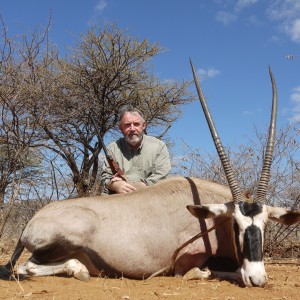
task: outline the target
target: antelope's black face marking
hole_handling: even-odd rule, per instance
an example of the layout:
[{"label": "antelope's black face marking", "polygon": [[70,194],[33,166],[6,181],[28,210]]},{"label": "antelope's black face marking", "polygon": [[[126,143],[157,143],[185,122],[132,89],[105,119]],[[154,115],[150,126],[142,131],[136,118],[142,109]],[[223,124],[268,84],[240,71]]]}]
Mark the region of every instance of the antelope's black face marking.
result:
[{"label": "antelope's black face marking", "polygon": [[257,203],[239,202],[239,206],[241,213],[245,216],[251,217],[252,218],[256,215],[262,212],[262,205],[259,203]]},{"label": "antelope's black face marking", "polygon": [[262,236],[261,229],[259,228],[255,225],[251,225],[246,228],[244,236],[244,240],[243,259],[247,259],[251,262],[252,261],[262,261],[263,259],[262,246]]}]

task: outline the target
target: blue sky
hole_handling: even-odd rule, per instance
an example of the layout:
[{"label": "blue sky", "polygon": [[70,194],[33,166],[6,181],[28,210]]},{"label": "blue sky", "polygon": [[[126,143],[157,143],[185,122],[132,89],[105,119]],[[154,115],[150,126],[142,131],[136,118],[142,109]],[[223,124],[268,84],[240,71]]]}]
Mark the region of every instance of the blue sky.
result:
[{"label": "blue sky", "polygon": [[[137,0],[59,0],[12,0],[8,1],[0,0],[0,12],[10,35],[28,32],[38,26],[45,26],[51,12],[52,22],[50,35],[52,42],[56,43],[62,52],[78,38],[80,33],[85,33],[91,24],[102,25],[106,22],[113,22],[123,29],[127,29],[128,33],[142,40],[147,39],[152,43],[157,42],[166,50],[153,60],[154,72],[162,80],[192,80],[192,75],[189,63],[190,57],[202,81],[202,86],[221,138],[225,145],[237,145],[246,141],[247,137],[253,136],[254,124],[259,132],[264,132],[268,126],[272,94],[268,70],[269,64],[276,78],[279,97],[278,127],[291,122],[300,122],[300,0],[153,0],[149,1]],[[209,150],[213,145],[198,101],[185,106],[182,117],[173,127],[169,135],[176,140],[176,152],[181,152],[180,146],[182,139],[192,147],[198,147]],[[294,55],[293,59],[287,59],[287,55]]]}]

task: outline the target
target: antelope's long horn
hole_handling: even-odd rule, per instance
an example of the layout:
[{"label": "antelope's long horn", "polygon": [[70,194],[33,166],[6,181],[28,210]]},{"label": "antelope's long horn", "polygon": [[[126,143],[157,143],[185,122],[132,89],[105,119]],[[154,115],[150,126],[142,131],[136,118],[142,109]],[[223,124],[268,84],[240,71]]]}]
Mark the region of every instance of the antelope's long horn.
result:
[{"label": "antelope's long horn", "polygon": [[260,179],[256,195],[256,201],[265,203],[266,199],[267,188],[270,177],[270,169],[273,157],[274,147],[276,140],[276,127],[277,105],[278,101],[276,83],[270,67],[269,68],[269,72],[272,84],[272,92],[273,96],[272,103],[272,109],[269,129],[268,140],[266,147],[263,165]]},{"label": "antelope's long horn", "polygon": [[233,200],[236,202],[244,199],[235,178],[234,173],[229,160],[226,154],[214,124],[210,113],[203,93],[200,86],[198,78],[192,63],[191,58],[190,61],[194,79],[200,102],[208,124],[214,143],[225,172],[227,180],[233,196]]}]

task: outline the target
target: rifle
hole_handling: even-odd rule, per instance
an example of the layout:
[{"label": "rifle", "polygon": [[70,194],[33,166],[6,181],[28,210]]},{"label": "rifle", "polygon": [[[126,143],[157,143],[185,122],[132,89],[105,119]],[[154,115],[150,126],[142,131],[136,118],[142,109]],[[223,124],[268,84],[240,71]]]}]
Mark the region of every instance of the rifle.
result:
[{"label": "rifle", "polygon": [[120,167],[118,164],[108,152],[106,147],[103,141],[98,128],[98,127],[91,113],[90,115],[91,119],[96,130],[99,142],[101,145],[104,151],[106,159],[113,174],[113,175],[117,175],[116,174],[120,177],[125,181],[127,181],[124,172]]}]

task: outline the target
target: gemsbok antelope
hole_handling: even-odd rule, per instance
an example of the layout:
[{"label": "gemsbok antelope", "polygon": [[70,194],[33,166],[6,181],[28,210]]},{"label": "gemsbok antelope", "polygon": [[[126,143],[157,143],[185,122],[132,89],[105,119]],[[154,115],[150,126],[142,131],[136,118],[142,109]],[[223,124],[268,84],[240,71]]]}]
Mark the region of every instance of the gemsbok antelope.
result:
[{"label": "gemsbok antelope", "polygon": [[[245,286],[265,286],[266,276],[263,259],[264,230],[268,219],[289,225],[300,221],[300,212],[277,207],[269,207],[265,202],[274,145],[277,103],[277,95],[275,81],[270,70],[273,93],[273,102],[269,134],[261,177],[257,190],[256,202],[249,202],[239,189],[231,167],[213,123],[192,64],[191,64],[197,91],[215,144],[227,176],[229,188],[213,182],[196,178],[174,177],[161,181],[155,185],[127,194],[70,199],[49,204],[36,213],[26,226],[8,263],[1,267],[2,278],[10,276],[24,248],[28,249],[33,255],[23,264],[16,267],[16,274],[28,276],[41,276],[63,273],[82,280],[88,280],[90,276],[123,276],[129,278],[143,279],[168,265],[177,249],[180,249],[174,259],[174,265],[164,274],[182,276],[190,269],[216,265],[216,271],[223,271],[227,261],[226,271],[236,271]],[[200,238],[187,243],[196,233],[209,231]],[[214,226],[216,230],[207,230]]]}]

